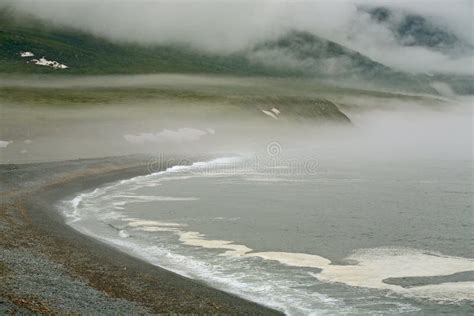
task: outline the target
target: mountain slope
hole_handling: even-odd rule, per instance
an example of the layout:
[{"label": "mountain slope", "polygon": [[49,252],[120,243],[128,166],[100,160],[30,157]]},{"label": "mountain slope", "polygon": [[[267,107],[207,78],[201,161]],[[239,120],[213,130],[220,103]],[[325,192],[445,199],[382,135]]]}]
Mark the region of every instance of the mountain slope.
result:
[{"label": "mountain slope", "polygon": [[[375,87],[414,92],[435,93],[428,76],[408,74],[391,69],[341,45],[306,32],[292,31],[278,38],[261,43],[249,49],[230,54],[222,55],[199,51],[186,45],[166,44],[151,46],[144,46],[133,43],[117,43],[72,29],[54,26],[30,17],[22,17],[14,20],[11,13],[4,11],[0,13],[0,73],[20,73],[85,74],[89,75],[112,74],[183,73],[221,74],[243,76],[295,76],[316,78],[322,81],[330,81],[339,84],[354,85],[365,88]],[[68,69],[55,69],[34,64],[30,60],[42,57],[66,65]],[[32,52],[35,57],[21,57],[19,52]]]},{"label": "mountain slope", "polygon": [[473,53],[474,47],[470,44],[457,36],[445,26],[435,19],[422,16],[418,14],[403,11],[385,7],[362,7],[360,9],[368,13],[371,19],[378,23],[383,25],[390,30],[399,43],[404,46],[416,46],[423,47],[448,54],[453,55],[468,55]]},{"label": "mountain slope", "polygon": [[380,86],[428,92],[433,92],[429,85],[429,79],[425,76],[419,76],[396,71],[357,52],[331,41],[319,37],[311,33],[299,31],[292,31],[274,41],[269,41],[256,46],[253,51],[254,58],[263,64],[275,67],[279,64],[281,69],[296,69],[313,76],[323,77],[340,82],[364,82]]},{"label": "mountain slope", "polygon": [[236,55],[223,57],[203,54],[186,47],[171,46],[141,47],[133,45],[117,44],[84,33],[72,31],[47,31],[18,27],[16,28],[1,28],[0,33],[0,71],[10,73],[14,72],[23,73],[57,73],[56,70],[46,67],[39,67],[31,63],[26,63],[27,59],[19,57],[21,51],[33,52],[37,58],[45,56],[49,60],[54,60],[66,65],[70,68],[64,73],[83,74],[147,73],[164,72],[191,73],[202,72],[210,73],[265,74],[267,70],[251,67],[244,57]]},{"label": "mountain slope", "polygon": [[[149,46],[144,46],[133,43],[115,43],[103,38],[73,29],[54,26],[30,16],[16,16],[7,10],[2,10],[0,14],[0,72],[7,73],[49,73],[76,74],[128,74],[151,73],[204,73],[217,74],[282,76],[289,73],[250,63],[244,52],[226,55],[211,54],[202,52],[185,45],[172,44]],[[28,63],[26,58],[20,58],[20,51],[34,52],[36,58],[45,57],[49,60],[54,60],[69,66],[67,70],[61,71]]]}]

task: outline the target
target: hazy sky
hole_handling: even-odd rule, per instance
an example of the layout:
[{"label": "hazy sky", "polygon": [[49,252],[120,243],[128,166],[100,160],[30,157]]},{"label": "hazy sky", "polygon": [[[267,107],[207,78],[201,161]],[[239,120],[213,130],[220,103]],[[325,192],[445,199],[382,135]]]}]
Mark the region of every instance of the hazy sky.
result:
[{"label": "hazy sky", "polygon": [[452,32],[469,44],[474,44],[473,34],[474,0],[424,0],[404,1],[376,0],[302,1],[264,0],[248,1],[214,0],[131,0],[127,1],[111,0],[3,0],[3,4],[13,5],[19,11],[33,14],[56,23],[75,27],[117,40],[136,41],[143,43],[187,42],[199,48],[219,52],[227,52],[242,49],[264,39],[277,36],[290,29],[306,30],[348,46],[378,61],[399,69],[416,72],[435,71],[449,71],[463,73],[473,73],[473,56],[450,56],[422,47],[402,47],[386,26],[373,22],[366,13],[357,9],[362,5],[381,5],[393,7],[408,12],[420,14],[433,19],[439,26]]}]

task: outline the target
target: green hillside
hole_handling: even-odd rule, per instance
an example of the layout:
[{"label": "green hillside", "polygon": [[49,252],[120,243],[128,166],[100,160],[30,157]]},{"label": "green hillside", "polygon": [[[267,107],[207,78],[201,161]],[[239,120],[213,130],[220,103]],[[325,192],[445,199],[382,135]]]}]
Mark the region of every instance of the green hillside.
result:
[{"label": "green hillside", "polygon": [[[320,80],[359,86],[365,88],[376,87],[415,92],[436,93],[430,86],[430,76],[408,74],[391,69],[341,45],[306,32],[292,31],[279,38],[261,43],[252,48],[231,54],[222,55],[203,52],[186,45],[170,44],[165,45],[145,46],[134,43],[117,43],[77,30],[54,26],[30,17],[18,17],[5,10],[0,13],[0,73],[35,74],[64,74],[83,75],[170,73],[205,74],[221,74],[239,76],[260,76],[283,77],[292,76],[316,78]],[[43,57],[67,65],[69,69],[55,69],[27,62],[32,58],[23,58],[19,55],[22,50],[34,53],[36,58]],[[283,56],[283,60],[291,60],[291,67],[275,56]]]},{"label": "green hillside", "polygon": [[[7,73],[42,73],[99,74],[174,73],[199,73],[249,75],[285,75],[283,71],[277,71],[261,66],[250,63],[242,53],[223,56],[203,53],[183,45],[165,45],[149,47],[131,44],[121,44],[113,43],[103,38],[99,38],[86,33],[64,28],[56,28],[33,19],[12,20],[7,12],[1,12],[0,17],[0,72]],[[20,57],[19,51],[29,51],[34,53],[36,58],[45,57],[49,60],[54,60],[69,66],[68,70],[58,70],[26,63],[27,59]]]},{"label": "green hillside", "polygon": [[396,71],[361,54],[336,43],[319,37],[308,32],[296,31],[292,31],[274,41],[269,41],[256,46],[253,51],[265,51],[269,56],[274,52],[291,59],[291,66],[301,64],[300,71],[308,75],[327,78],[330,80],[341,82],[353,82],[364,83],[397,89],[435,93],[430,87],[429,77],[422,75],[415,75]]}]

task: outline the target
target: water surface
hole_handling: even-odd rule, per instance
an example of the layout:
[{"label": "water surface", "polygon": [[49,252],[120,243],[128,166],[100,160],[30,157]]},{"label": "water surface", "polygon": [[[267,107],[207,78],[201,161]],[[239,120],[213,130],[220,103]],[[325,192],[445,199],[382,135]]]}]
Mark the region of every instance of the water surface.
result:
[{"label": "water surface", "polygon": [[448,313],[466,314],[474,311],[474,280],[472,196],[472,161],[429,159],[355,162],[342,159],[318,159],[317,166],[303,159],[289,163],[283,158],[271,155],[262,161],[253,157],[229,157],[187,166],[174,167],[168,170],[115,183],[82,194],[65,204],[65,214],[69,223],[81,232],[94,236],[155,264],[293,315],[361,313],[415,313],[419,314]]}]

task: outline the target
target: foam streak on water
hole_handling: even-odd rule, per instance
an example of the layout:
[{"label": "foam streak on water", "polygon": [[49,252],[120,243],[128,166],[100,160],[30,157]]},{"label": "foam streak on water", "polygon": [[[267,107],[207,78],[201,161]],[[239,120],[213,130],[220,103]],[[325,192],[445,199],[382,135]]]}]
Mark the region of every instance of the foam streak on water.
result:
[{"label": "foam streak on water", "polygon": [[[436,251],[403,247],[384,247],[356,249],[340,262],[333,262],[329,259],[315,254],[279,251],[262,251],[231,240],[209,238],[204,233],[190,229],[188,223],[151,219],[133,215],[129,206],[150,203],[156,208],[157,203],[194,203],[200,201],[200,196],[149,195],[137,194],[137,190],[161,186],[170,181],[183,181],[202,177],[207,178],[226,179],[230,176],[219,171],[219,166],[237,162],[239,158],[224,158],[206,162],[199,162],[189,166],[176,166],[154,174],[121,181],[81,194],[63,204],[63,210],[69,224],[77,230],[106,242],[154,264],[192,278],[203,280],[214,286],[252,300],[281,310],[290,315],[302,315],[332,313],[394,313],[418,311],[421,307],[414,303],[425,300],[432,301],[436,304],[455,304],[459,302],[474,301],[474,281],[448,282],[407,287],[385,283],[385,279],[394,278],[445,276],[467,271],[474,271],[474,259],[445,255]],[[265,175],[236,170],[237,174],[246,181],[257,182],[253,179],[260,179],[268,185],[284,183],[301,183],[298,179],[282,179],[269,178]],[[210,166],[217,166],[213,173],[208,171]],[[340,179],[345,183],[352,183],[347,179]],[[217,221],[225,217],[212,217]],[[204,173],[196,172],[205,169]]]}]

